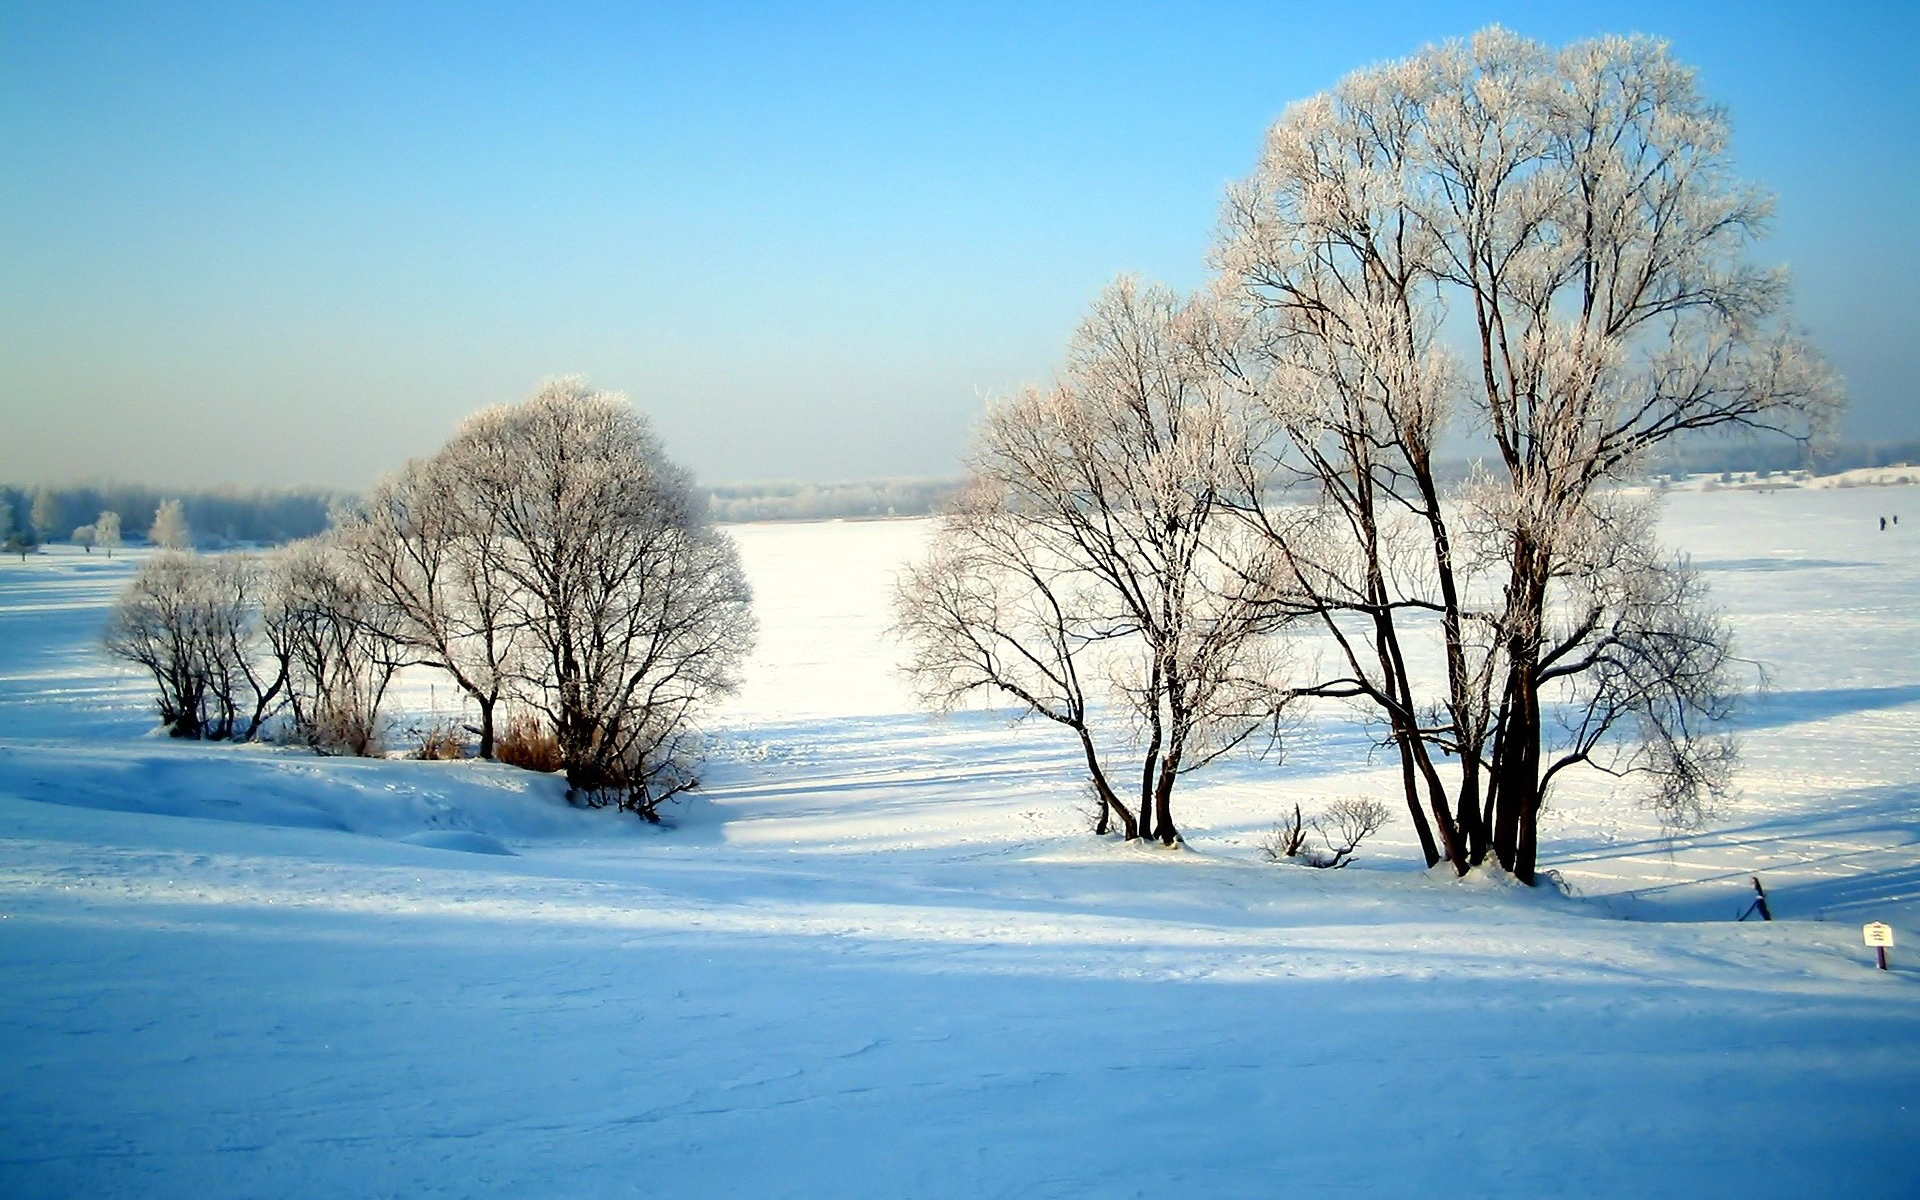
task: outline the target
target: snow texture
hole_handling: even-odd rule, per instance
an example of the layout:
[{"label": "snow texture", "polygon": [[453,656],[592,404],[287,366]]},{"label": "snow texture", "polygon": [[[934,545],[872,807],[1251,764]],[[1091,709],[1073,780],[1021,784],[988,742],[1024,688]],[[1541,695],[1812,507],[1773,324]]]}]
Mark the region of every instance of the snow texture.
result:
[{"label": "snow texture", "polygon": [[[1595,784],[1560,792],[1545,822],[1543,861],[1571,893],[1421,872],[1403,819],[1338,873],[1264,864],[1256,846],[1284,807],[1390,792],[1391,772],[1336,712],[1321,713],[1290,741],[1283,765],[1234,762],[1198,779],[1182,801],[1187,850],[1132,847],[1083,833],[1072,749],[1053,729],[979,711],[941,720],[913,712],[884,632],[891,575],[925,538],[922,522],[738,527],[764,633],[743,693],[711,719],[706,785],[668,830],[566,805],[559,781],[490,764],[322,759],[286,748],[182,745],[154,735],[143,683],[96,648],[107,604],[139,559],[52,553],[0,566],[0,1196],[906,1196],[1472,1195],[1902,1197],[1920,1190],[1920,491],[1894,488],[1689,493],[1669,500],[1665,533],[1700,564],[1770,689],[1744,709],[1740,797],[1711,828],[1674,835]],[[453,689],[416,678],[403,690],[404,723],[458,715]],[[1859,934],[1868,919],[1896,928],[1892,971],[1876,972]],[[1755,874],[1766,884],[1776,920],[1738,922]]]}]

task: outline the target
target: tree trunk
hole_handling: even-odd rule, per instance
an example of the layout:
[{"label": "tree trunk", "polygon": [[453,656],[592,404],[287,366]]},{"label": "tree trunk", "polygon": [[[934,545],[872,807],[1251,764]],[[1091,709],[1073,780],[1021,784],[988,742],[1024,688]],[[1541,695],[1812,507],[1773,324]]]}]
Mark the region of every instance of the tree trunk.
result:
[{"label": "tree trunk", "polygon": [[[1518,696],[1512,698],[1501,732],[1501,750],[1494,767],[1497,778],[1495,816],[1491,840],[1492,853],[1500,866],[1510,872],[1514,871],[1519,837],[1519,810],[1523,803],[1524,785],[1516,770],[1517,754],[1514,747],[1529,735]],[[1511,690],[1515,685],[1510,678],[1508,686]]]},{"label": "tree trunk", "polygon": [[475,697],[480,711],[480,742],[477,755],[484,760],[494,759],[495,735],[495,709],[498,697]]},{"label": "tree trunk", "polygon": [[1482,821],[1481,804],[1481,775],[1477,756],[1463,753],[1461,786],[1457,806],[1456,825],[1467,842],[1467,856],[1469,865],[1477,865],[1485,860],[1488,848],[1488,838]]},{"label": "tree trunk", "polygon": [[[1376,606],[1373,617],[1375,647],[1382,675],[1382,689],[1389,697],[1388,713],[1396,741],[1402,752],[1403,783],[1416,830],[1420,833],[1429,868],[1446,858],[1460,875],[1466,873],[1466,861],[1448,811],[1443,786],[1427,754],[1418,728],[1410,675],[1387,604],[1384,578],[1377,565],[1370,566],[1369,594]],[[1433,824],[1429,826],[1420,793],[1423,784],[1427,793],[1423,802],[1431,812]]]},{"label": "tree trunk", "polygon": [[[1429,869],[1442,860],[1423,806],[1409,736],[1404,730],[1397,728],[1395,739],[1402,765],[1403,789],[1411,821],[1420,842],[1426,865]],[[1396,727],[1400,724],[1396,718]]]},{"label": "tree trunk", "polygon": [[1530,886],[1536,884],[1537,836],[1537,822],[1541,798],[1536,792],[1523,807],[1520,817],[1513,875],[1521,882]]},{"label": "tree trunk", "polygon": [[1171,847],[1181,838],[1170,816],[1170,804],[1175,778],[1174,771],[1163,769],[1155,789],[1154,802],[1156,833],[1163,845]]},{"label": "tree trunk", "polygon": [[1144,839],[1151,839],[1158,836],[1155,799],[1155,783],[1157,776],[1159,738],[1156,730],[1143,766],[1139,807],[1139,836]]},{"label": "tree trunk", "polygon": [[1513,666],[1508,685],[1512,693],[1499,743],[1500,751],[1495,767],[1497,778],[1493,850],[1499,864],[1523,882],[1533,883],[1537,815],[1541,800],[1539,769],[1541,730],[1538,696],[1533,684],[1531,667],[1522,661]]},{"label": "tree trunk", "polygon": [[1525,534],[1517,534],[1512,551],[1512,573],[1507,587],[1506,608],[1508,670],[1502,709],[1506,719],[1496,735],[1497,756],[1493,768],[1497,798],[1493,851],[1501,866],[1525,883],[1533,883],[1535,826],[1540,799],[1539,759],[1542,734],[1537,675],[1544,616],[1548,566],[1544,552]]},{"label": "tree trunk", "polygon": [[1076,731],[1079,736],[1088,767],[1091,781],[1102,804],[1101,813],[1095,832],[1101,835],[1109,831],[1109,815],[1117,815],[1122,825],[1125,838],[1130,841],[1141,836],[1139,825],[1133,814],[1114,792],[1098,762],[1098,755],[1090,733],[1084,726],[1077,726]]}]

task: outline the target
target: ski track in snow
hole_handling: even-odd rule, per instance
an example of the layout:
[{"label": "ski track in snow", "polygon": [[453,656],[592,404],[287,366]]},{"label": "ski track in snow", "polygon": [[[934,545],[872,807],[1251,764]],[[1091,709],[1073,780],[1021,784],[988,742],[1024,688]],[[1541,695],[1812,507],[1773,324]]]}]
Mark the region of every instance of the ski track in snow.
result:
[{"label": "ski track in snow", "polygon": [[[1326,712],[1290,739],[1284,764],[1224,763],[1181,799],[1191,849],[1173,852],[1096,841],[1081,830],[1072,746],[996,713],[915,714],[882,631],[892,573],[925,536],[923,522],[738,527],[764,633],[742,694],[713,716],[707,785],[666,830],[566,806],[557,781],[487,764],[325,760],[278,748],[179,745],[153,735],[142,682],[95,649],[105,607],[137,558],[51,554],[0,568],[0,1196],[1271,1196],[1276,1195],[1913,1196],[1920,1188],[1920,889],[1920,525],[1878,533],[1875,521],[1920,493],[1889,488],[1676,495],[1663,518],[1668,539],[1694,555],[1770,688],[1743,709],[1740,794],[1707,828],[1677,835],[1590,782],[1555,797],[1543,857],[1573,894],[1421,872],[1403,821],[1340,873],[1266,865],[1256,847],[1284,805],[1392,791],[1362,732]],[[448,687],[411,679],[400,707],[424,718],[458,711]],[[1892,972],[1873,971],[1858,926],[1875,918],[1897,927]],[[1737,923],[1759,874],[1779,920]]]}]

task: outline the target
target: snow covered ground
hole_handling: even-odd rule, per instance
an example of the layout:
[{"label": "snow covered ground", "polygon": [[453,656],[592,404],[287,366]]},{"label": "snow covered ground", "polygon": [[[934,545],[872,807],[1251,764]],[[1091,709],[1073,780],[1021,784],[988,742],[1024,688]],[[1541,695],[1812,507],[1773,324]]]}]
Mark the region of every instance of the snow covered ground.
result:
[{"label": "snow covered ground", "polygon": [[[566,807],[553,780],[484,764],[321,760],[278,748],[185,746],[152,737],[142,682],[101,658],[94,638],[129,561],[61,554],[0,566],[0,1196],[1273,1196],[1277,1195],[1920,1196],[1920,491],[1892,488],[1677,494],[1666,529],[1703,564],[1749,655],[1770,665],[1771,690],[1746,710],[1740,798],[1713,828],[1677,837],[1595,788],[1569,792],[1549,816],[1544,857],[1574,895],[1421,873],[1402,821],[1351,871],[1319,872],[1260,863],[1255,846],[1284,806],[1378,789],[1356,734],[1336,721],[1308,725],[1281,766],[1233,763],[1184,797],[1187,852],[1124,847],[1080,832],[1072,755],[1052,732],[976,712],[945,720],[914,714],[882,634],[891,573],[925,536],[920,522],[739,527],[764,631],[746,690],[716,718],[709,787],[669,831]],[[1876,918],[1899,931],[1891,973],[1873,971],[1858,926]],[[1758,873],[1780,920],[1737,924]],[[413,687],[412,708],[446,708],[447,690]]]}]

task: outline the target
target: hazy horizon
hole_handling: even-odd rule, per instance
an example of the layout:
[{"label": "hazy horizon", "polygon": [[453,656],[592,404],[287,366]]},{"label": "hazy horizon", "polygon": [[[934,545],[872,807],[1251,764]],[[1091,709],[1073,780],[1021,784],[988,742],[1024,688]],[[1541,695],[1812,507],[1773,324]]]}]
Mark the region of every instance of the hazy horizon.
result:
[{"label": "hazy horizon", "polygon": [[1251,172],[1262,134],[1284,107],[1363,67],[1497,22],[1554,44],[1609,31],[1663,36],[1732,118],[1736,171],[1778,197],[1772,233],[1752,257],[1792,267],[1796,317],[1847,380],[1849,439],[1914,437],[1918,238],[1901,220],[1920,207],[1913,130],[1920,90],[1904,59],[1920,14],[1892,4],[1821,14],[1790,5],[1559,4],[1376,5],[1306,24],[1283,6],[915,9],[742,7],[717,16],[573,5],[515,14],[16,4],[0,22],[0,218],[14,234],[0,254],[0,478],[27,483],[114,479],[158,486],[235,484],[355,489],[442,442],[464,415],[566,373],[628,395],[703,482],[823,482],[952,476],[984,398],[1046,377],[1099,286],[1125,270],[1187,289],[1201,283],[1222,186]]}]

